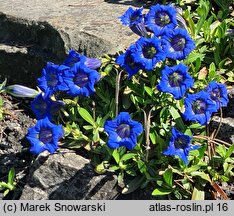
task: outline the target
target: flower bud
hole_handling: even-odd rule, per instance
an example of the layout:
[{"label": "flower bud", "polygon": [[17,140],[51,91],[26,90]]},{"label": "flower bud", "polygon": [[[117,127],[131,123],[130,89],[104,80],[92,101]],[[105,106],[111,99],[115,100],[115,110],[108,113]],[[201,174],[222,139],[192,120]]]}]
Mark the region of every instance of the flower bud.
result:
[{"label": "flower bud", "polygon": [[89,68],[91,69],[95,69],[94,70],[100,67],[101,65],[101,61],[99,59],[95,58],[89,58],[87,57],[85,61],[85,65]]},{"label": "flower bud", "polygon": [[17,84],[15,85],[11,85],[4,88],[5,91],[10,94],[16,97],[22,97],[31,98],[35,98],[39,93],[40,92],[36,90],[22,85],[17,85]]}]

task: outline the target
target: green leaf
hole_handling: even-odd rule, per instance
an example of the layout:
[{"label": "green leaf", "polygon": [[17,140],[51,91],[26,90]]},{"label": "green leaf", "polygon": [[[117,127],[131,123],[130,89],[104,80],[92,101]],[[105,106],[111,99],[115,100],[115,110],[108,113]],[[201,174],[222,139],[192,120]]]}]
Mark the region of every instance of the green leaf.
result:
[{"label": "green leaf", "polygon": [[145,173],[147,169],[146,164],[141,160],[139,160],[137,161],[138,167],[141,173]]},{"label": "green leaf", "polygon": [[199,7],[197,8],[197,12],[199,17],[198,21],[196,25],[196,29],[195,34],[197,35],[200,31],[200,30],[202,27],[204,23],[207,18],[209,11],[209,2],[207,1],[199,1]]},{"label": "green leaf", "polygon": [[93,131],[93,142],[97,143],[98,142],[100,141],[99,131],[96,129]]},{"label": "green leaf", "polygon": [[200,165],[196,165],[192,166],[188,168],[186,168],[185,172],[189,174],[192,172],[196,171],[200,169]]},{"label": "green leaf", "polygon": [[227,154],[226,152],[225,159],[226,159],[231,156],[234,150],[234,144],[232,144],[228,149]]},{"label": "green leaf", "polygon": [[0,92],[3,91],[5,86],[6,86],[7,80],[6,78],[0,85]]},{"label": "green leaf", "polygon": [[192,129],[196,129],[201,128],[201,125],[198,123],[194,123],[190,125],[189,128]]},{"label": "green leaf", "polygon": [[137,176],[137,174],[135,170],[131,169],[127,170],[125,170],[126,173],[132,176]]},{"label": "green leaf", "polygon": [[204,200],[205,198],[205,192],[204,191],[199,189],[196,187],[194,187],[192,195],[192,198],[190,199],[195,200]]},{"label": "green leaf", "polygon": [[156,144],[156,133],[155,132],[151,132],[150,135],[150,139],[153,144]]},{"label": "green leaf", "polygon": [[3,195],[4,197],[11,191],[9,189],[8,189],[4,191]]},{"label": "green leaf", "polygon": [[144,88],[148,95],[151,96],[153,95],[153,91],[152,88],[148,87],[149,86],[144,86]]},{"label": "green leaf", "polygon": [[182,132],[186,130],[186,128],[180,115],[178,111],[172,106],[169,108],[169,110],[171,114],[171,115],[175,121],[177,126],[178,126],[178,129],[182,131]]},{"label": "green leaf", "polygon": [[156,196],[167,195],[171,193],[172,191],[173,190],[162,188],[156,188],[152,193],[152,195]]},{"label": "green leaf", "polygon": [[86,109],[82,108],[83,107],[78,107],[78,111],[81,117],[86,121],[92,125],[96,124],[95,123],[94,119],[93,118]]},{"label": "green leaf", "polygon": [[133,153],[126,153],[128,154],[124,154],[121,158],[121,161],[126,161],[131,159],[135,157],[137,154]]},{"label": "green leaf", "polygon": [[107,75],[111,72],[113,68],[113,64],[109,64],[105,67],[104,71],[105,75]]},{"label": "green leaf", "polygon": [[112,155],[114,158],[117,164],[119,163],[120,159],[119,153],[118,153],[117,149],[114,149]]},{"label": "green leaf", "polygon": [[118,183],[123,183],[124,177],[124,172],[120,172],[118,175],[117,179],[118,181]]},{"label": "green leaf", "polygon": [[95,171],[96,173],[101,174],[102,174],[106,172],[106,169],[104,165],[104,160],[102,163],[96,166]]},{"label": "green leaf", "polygon": [[164,172],[163,177],[164,180],[171,188],[173,184],[173,174],[172,169],[168,168],[170,169],[168,169]]},{"label": "green leaf", "polygon": [[122,104],[124,108],[124,109],[128,110],[132,104],[131,97],[130,99],[130,94],[125,94],[125,92],[122,96]]},{"label": "green leaf", "polygon": [[143,184],[145,180],[144,176],[139,176],[135,178],[134,178],[131,182],[126,185],[122,191],[122,194],[128,194],[134,191],[142,185],[140,184]]},{"label": "green leaf", "polygon": [[13,168],[11,168],[8,175],[8,184],[9,182],[12,186],[14,182],[15,173],[15,169]]},{"label": "green leaf", "polygon": [[223,145],[219,145],[216,147],[216,151],[221,157],[225,158],[226,154],[227,154],[226,147]]},{"label": "green leaf", "polygon": [[203,172],[197,171],[193,171],[195,172],[191,172],[190,175],[193,176],[197,176],[211,183],[211,180],[208,174],[206,174]]},{"label": "green leaf", "polygon": [[191,52],[186,59],[185,61],[184,59],[184,63],[187,64],[189,64],[194,62],[198,59],[200,59],[202,62],[203,58],[204,60],[205,54],[201,53]]},{"label": "green leaf", "polygon": [[82,127],[86,130],[92,130],[93,128],[94,127],[90,125],[86,125]]},{"label": "green leaf", "polygon": [[118,166],[112,166],[108,169],[111,171],[115,171],[120,169],[120,167]]}]

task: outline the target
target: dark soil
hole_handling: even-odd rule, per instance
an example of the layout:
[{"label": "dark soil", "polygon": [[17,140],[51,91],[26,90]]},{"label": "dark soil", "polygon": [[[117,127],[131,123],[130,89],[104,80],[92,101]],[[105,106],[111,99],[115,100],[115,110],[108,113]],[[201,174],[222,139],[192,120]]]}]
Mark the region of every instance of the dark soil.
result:
[{"label": "dark soil", "polygon": [[[4,114],[4,118],[0,122],[0,181],[4,181],[7,182],[8,171],[12,168],[14,168],[16,173],[17,189],[14,193],[10,193],[6,198],[13,199],[17,199],[20,194],[20,192],[23,187],[25,183],[25,178],[27,174],[30,164],[34,156],[29,152],[29,146],[25,137],[27,133],[28,128],[32,126],[34,122],[33,118],[31,118],[21,110],[22,105],[23,103],[25,107],[25,101],[20,101],[19,100],[17,104],[10,96],[1,94],[1,97],[3,97],[4,103],[4,108],[3,106]],[[2,195],[0,192],[0,199]]]}]

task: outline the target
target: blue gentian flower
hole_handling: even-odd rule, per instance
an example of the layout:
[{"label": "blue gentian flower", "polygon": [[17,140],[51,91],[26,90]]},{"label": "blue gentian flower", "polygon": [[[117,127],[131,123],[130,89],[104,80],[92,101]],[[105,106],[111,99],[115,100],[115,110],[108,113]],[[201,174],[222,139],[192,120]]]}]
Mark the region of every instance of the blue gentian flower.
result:
[{"label": "blue gentian flower", "polygon": [[79,62],[77,64],[76,62],[70,70],[64,72],[65,78],[66,79],[65,81],[67,84],[69,88],[70,89],[66,92],[73,97],[81,95],[88,97],[86,96],[89,96],[95,92],[94,84],[100,79],[100,74],[95,70],[91,69],[87,67],[83,64]]},{"label": "blue gentian flower", "polygon": [[141,69],[144,67],[141,64],[134,62],[134,60],[132,56],[132,52],[130,47],[126,52],[117,57],[116,62],[118,64],[123,68],[125,69],[128,74],[128,78],[130,78],[134,75]]},{"label": "blue gentian flower", "polygon": [[145,38],[141,37],[136,43],[131,46],[131,50],[134,61],[135,62],[140,64],[147,70],[153,70],[157,63],[161,61],[165,60],[166,55],[166,51],[162,49],[161,42],[161,40],[155,37],[149,38]]},{"label": "blue gentian flower", "polygon": [[22,85],[17,85],[18,84],[14,85],[11,85],[4,88],[5,91],[10,94],[16,97],[30,98],[34,98],[40,93],[36,90]]},{"label": "blue gentian flower", "polygon": [[89,58],[85,56],[81,55],[74,50],[70,50],[68,55],[64,62],[61,64],[69,67],[72,67],[74,64],[79,62],[85,64],[88,68],[95,69],[99,68],[101,65],[101,61],[99,59],[95,58]]},{"label": "blue gentian flower", "polygon": [[187,120],[196,121],[202,125],[203,125],[207,124],[213,112],[216,112],[217,108],[215,103],[211,99],[209,94],[205,91],[201,91],[194,94],[187,94],[185,100],[184,98],[185,107],[185,111],[183,114],[184,119]]},{"label": "blue gentian flower", "polygon": [[135,10],[131,7],[129,7],[127,11],[121,16],[119,18],[124,25],[129,26],[136,24],[142,21],[143,20],[143,16],[142,12],[143,8],[137,9]]},{"label": "blue gentian flower", "polygon": [[118,148],[122,146],[124,146],[129,150],[131,150],[136,146],[137,142],[137,136],[141,134],[143,132],[143,128],[141,123],[132,120],[128,112],[122,112],[113,120],[109,120],[105,122],[104,127],[105,131],[107,132],[109,136],[107,146],[113,149]]},{"label": "blue gentian flower", "polygon": [[175,128],[173,126],[172,131],[172,135],[169,142],[169,146],[168,146],[167,150],[163,151],[163,154],[167,155],[176,156],[177,156],[183,160],[186,165],[188,164],[188,159],[189,151],[198,149],[201,146],[191,144],[192,137],[191,139],[191,137],[180,132]]},{"label": "blue gentian flower", "polygon": [[71,67],[76,63],[80,62],[84,63],[86,58],[86,57],[80,54],[74,50],[70,50],[67,57],[63,63],[62,64],[66,66]]},{"label": "blue gentian flower", "polygon": [[46,117],[48,117],[49,120],[52,120],[53,116],[57,114],[58,112],[64,105],[63,101],[54,101],[50,99],[52,98],[44,98],[42,94],[38,94],[36,98],[31,102],[31,108],[35,115],[37,120],[42,119]]},{"label": "blue gentian flower", "polygon": [[44,69],[43,69],[41,77],[37,79],[38,83],[38,85],[43,92],[45,92],[45,97],[49,97],[58,91],[64,91],[68,90],[68,87],[64,81],[63,76],[63,72],[64,70],[68,70],[69,68],[63,65],[60,66],[52,63],[50,62],[49,61]]},{"label": "blue gentian flower", "polygon": [[181,28],[176,28],[175,30],[171,30],[165,31],[163,36],[162,37],[162,43],[164,47],[163,49],[168,50],[166,57],[176,60],[182,60],[186,58],[189,54],[195,47],[195,44],[186,30]]},{"label": "blue gentian flower", "polygon": [[158,4],[154,6],[151,6],[149,11],[148,14],[145,15],[145,23],[148,29],[150,29],[153,33],[154,31],[155,36],[159,36],[160,35],[166,31],[172,29],[174,29],[177,25],[176,13],[177,13],[173,6],[169,5],[162,5]]},{"label": "blue gentian flower", "polygon": [[228,96],[227,89],[225,85],[221,83],[218,83],[214,81],[213,81],[211,82],[210,82],[206,90],[209,94],[211,99],[216,103],[217,109],[217,111],[220,107],[226,107],[229,101]]},{"label": "blue gentian flower", "polygon": [[144,21],[144,17],[142,13],[143,8],[137,9],[135,10],[131,7],[129,7],[127,11],[121,16],[119,18],[123,24],[129,27],[130,27],[131,30],[138,35],[143,37],[147,37],[147,31],[145,27]]},{"label": "blue gentian flower", "polygon": [[42,152],[47,150],[48,151],[52,154],[58,149],[58,141],[64,134],[63,129],[61,125],[56,125],[50,122],[48,118],[46,118],[37,121],[36,125],[28,129],[28,133],[26,137],[29,141],[31,145],[30,151],[34,154],[38,155]]},{"label": "blue gentian flower", "polygon": [[186,92],[186,90],[194,86],[194,81],[193,79],[188,72],[188,67],[183,64],[178,64],[178,65],[171,67],[165,66],[163,69],[161,73],[162,75],[160,81],[160,82],[157,87],[160,91],[170,93],[174,96],[174,98],[178,100],[182,98]]}]

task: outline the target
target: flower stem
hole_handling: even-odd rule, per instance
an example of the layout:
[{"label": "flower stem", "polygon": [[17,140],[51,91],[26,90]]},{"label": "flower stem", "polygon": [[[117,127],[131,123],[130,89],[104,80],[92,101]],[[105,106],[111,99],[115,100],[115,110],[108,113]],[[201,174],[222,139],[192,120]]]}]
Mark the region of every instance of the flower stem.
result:
[{"label": "flower stem", "polygon": [[214,137],[215,139],[218,134],[220,130],[222,123],[223,118],[223,114],[221,106],[220,107],[220,120],[218,128],[214,135]]},{"label": "flower stem", "polygon": [[229,147],[231,146],[231,144],[216,138],[212,139],[210,137],[206,136],[199,135],[196,135],[192,137],[194,138],[206,140],[210,140],[209,141],[214,143],[215,144],[223,144]]},{"label": "flower stem", "polygon": [[148,114],[148,116],[144,110],[143,109],[144,117],[144,121],[145,133],[146,149],[146,161],[147,163],[149,158],[150,142],[150,132],[151,118],[151,114],[154,109],[154,107],[152,107],[149,112]]},{"label": "flower stem", "polygon": [[116,82],[116,86],[115,99],[116,107],[115,112],[116,118],[118,115],[118,111],[119,101],[119,97],[120,83],[121,75],[123,71],[122,69],[119,73],[117,70]]}]

